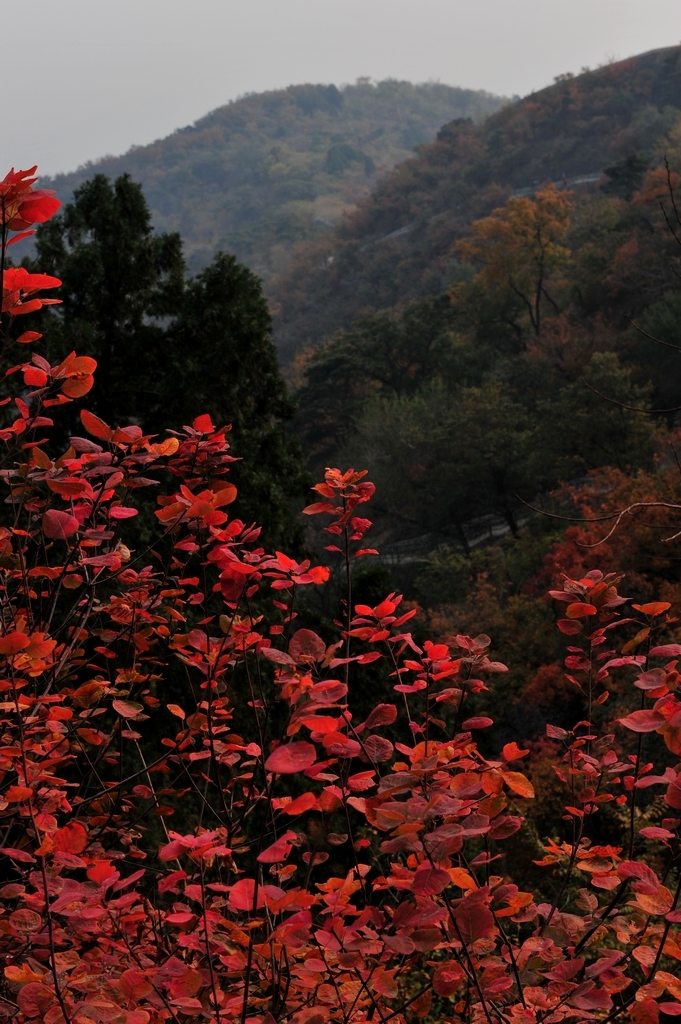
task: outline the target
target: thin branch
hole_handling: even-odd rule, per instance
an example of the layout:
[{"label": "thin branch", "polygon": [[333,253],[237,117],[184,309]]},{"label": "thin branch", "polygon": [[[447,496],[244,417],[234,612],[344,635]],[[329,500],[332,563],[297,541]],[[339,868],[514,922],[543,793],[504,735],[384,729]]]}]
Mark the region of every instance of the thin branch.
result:
[{"label": "thin branch", "polygon": [[604,395],[587,382],[585,378],[580,378],[581,382],[601,399],[628,411],[639,412],[649,415],[663,415],[673,413],[681,410],[681,406],[668,409],[648,409],[641,407],[636,407],[630,406],[617,400]]},{"label": "thin branch", "polygon": [[538,514],[555,519],[564,521],[585,523],[600,522],[612,519],[620,513],[614,512],[598,517],[587,518],[581,517],[571,517],[549,512],[538,508],[526,501],[519,495],[515,493],[515,497],[525,506]]},{"label": "thin branch", "polygon": [[681,346],[675,345],[658,338],[648,333],[641,328],[629,317],[625,315],[625,318],[629,323],[633,327],[646,338],[664,346],[671,348],[677,351],[681,351]]}]

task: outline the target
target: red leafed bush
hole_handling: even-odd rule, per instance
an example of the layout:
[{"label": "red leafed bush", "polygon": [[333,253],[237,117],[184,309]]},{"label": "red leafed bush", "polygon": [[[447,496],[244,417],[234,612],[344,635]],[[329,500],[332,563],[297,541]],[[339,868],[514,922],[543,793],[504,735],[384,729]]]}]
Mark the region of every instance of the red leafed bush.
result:
[{"label": "red leafed bush", "polygon": [[[160,441],[136,426],[111,426],[83,409],[83,431],[64,453],[50,451],[46,409],[84,395],[92,385],[93,361],[74,355],[55,368],[37,355],[17,367],[24,377],[23,395],[5,398],[3,469],[6,496],[0,538],[0,763],[2,1015],[17,1022],[155,1024],[162,1022],[401,1022],[421,1017],[479,1022],[609,1020],[627,1016],[642,1024],[681,1013],[679,871],[681,704],[676,695],[681,645],[656,640],[669,618],[666,602],[624,608],[617,577],[594,570],[555,591],[569,680],[582,701],[580,722],[547,728],[566,807],[536,866],[536,891],[521,891],[507,872],[506,843],[534,848],[523,830],[523,809],[534,794],[521,743],[484,740],[493,721],[476,713],[476,693],[503,684],[504,665],[492,660],[486,635],[416,643],[396,593],[374,606],[351,604],[352,564],[372,523],[354,513],[374,492],[362,473],[329,470],[308,515],[323,515],[347,570],[346,616],[325,639],[298,619],[299,592],[325,586],[330,569],[259,547],[259,528],[229,515],[235,497],[226,432],[204,415]],[[54,213],[54,199],[32,190],[31,172],[18,172],[0,184],[4,237]],[[5,348],[40,341],[35,332],[17,333],[14,323],[41,276],[5,271]],[[136,492],[161,479],[174,482],[157,500],[156,534],[148,547],[130,550],[126,521],[137,516]]]}]

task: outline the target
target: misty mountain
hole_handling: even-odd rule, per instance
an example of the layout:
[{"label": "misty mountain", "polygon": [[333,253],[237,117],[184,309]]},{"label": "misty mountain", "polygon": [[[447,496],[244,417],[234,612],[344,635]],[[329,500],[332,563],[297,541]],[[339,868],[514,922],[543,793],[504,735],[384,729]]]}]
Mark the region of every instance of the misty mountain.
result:
[{"label": "misty mountain", "polygon": [[217,109],[195,123],[147,146],[134,147],[123,156],[109,156],[42,183],[67,201],[75,187],[98,172],[114,177],[126,172],[143,185],[156,230],[181,232],[191,271],[207,264],[218,248],[233,253],[264,279],[285,270],[293,247],[299,242],[327,237],[345,213],[378,182],[380,176],[413,153],[415,148],[432,141],[441,125],[459,117],[480,121],[507,101],[490,94],[433,83],[418,85],[391,80],[373,84],[365,78],[350,86],[300,85],[277,91],[248,95]]},{"label": "misty mountain", "polygon": [[467,233],[471,223],[504,203],[513,193],[528,194],[538,185],[552,181],[571,185],[577,198],[600,192],[599,173],[622,163],[621,173],[662,163],[669,134],[681,118],[681,46],[657,50],[574,77],[561,75],[552,86],[507,105],[478,124],[459,118],[441,128],[435,141],[382,177],[372,191],[330,236],[301,245],[286,272],[269,282],[268,291],[275,314],[275,337],[283,360],[290,360],[299,350],[317,346],[340,327],[347,327],[363,312],[393,308],[413,299],[439,295],[469,271],[454,254],[455,242]]}]

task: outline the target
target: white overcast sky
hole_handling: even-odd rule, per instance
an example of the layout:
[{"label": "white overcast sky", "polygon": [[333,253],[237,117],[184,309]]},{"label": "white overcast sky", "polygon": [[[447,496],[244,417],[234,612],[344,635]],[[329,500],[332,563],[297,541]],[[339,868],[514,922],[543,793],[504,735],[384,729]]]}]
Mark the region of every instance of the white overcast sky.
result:
[{"label": "white overcast sky", "polygon": [[435,81],[520,96],[551,83],[556,75],[681,42],[681,0],[56,0],[31,0],[30,5],[0,0],[4,42],[2,53],[4,126],[0,134],[2,164],[26,166],[38,162],[44,174],[72,170],[86,161],[159,139],[245,92],[260,91],[303,82],[348,83],[361,76]]}]

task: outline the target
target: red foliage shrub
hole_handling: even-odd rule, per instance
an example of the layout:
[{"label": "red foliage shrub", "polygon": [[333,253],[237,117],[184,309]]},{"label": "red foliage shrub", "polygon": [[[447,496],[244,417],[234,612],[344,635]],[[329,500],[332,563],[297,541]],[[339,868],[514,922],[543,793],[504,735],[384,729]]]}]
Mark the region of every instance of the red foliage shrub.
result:
[{"label": "red foliage shrub", "polygon": [[[611,1020],[628,1012],[640,1022],[681,1011],[679,878],[680,773],[669,753],[681,753],[681,704],[676,696],[680,645],[655,642],[667,604],[622,608],[617,578],[594,571],[551,594],[564,610],[557,624],[569,643],[566,666],[583,701],[580,720],[571,729],[548,726],[567,803],[537,870],[550,866],[556,881],[553,902],[520,890],[504,869],[504,842],[523,828],[523,808],[534,792],[521,763],[528,753],[515,741],[484,755],[473,737],[493,721],[476,713],[475,695],[503,678],[504,666],[488,659],[489,637],[456,635],[444,643],[415,643],[395,593],[373,607],[347,604],[347,618],[328,639],[298,623],[299,591],[326,583],[330,570],[260,548],[258,527],[232,518],[227,433],[204,415],[160,442],[136,426],[113,427],[83,409],[83,431],[59,457],[48,449],[49,408],[88,392],[95,367],[75,355],[57,368],[36,355],[19,366],[25,381],[21,396],[7,397],[2,476],[8,488],[0,537],[0,787],[3,1013],[17,1022],[149,1024],[192,1021],[397,1022],[429,1014],[473,1021]],[[345,559],[348,583],[371,521],[353,513],[374,491],[361,473],[329,471],[308,514],[330,515],[328,529]],[[147,549],[130,551],[125,522],[137,514],[135,495],[161,472],[174,478],[172,493],[158,496],[157,535]],[[30,174],[22,171],[2,182],[3,235],[55,210],[30,198]],[[366,665],[381,660],[391,687],[361,722],[352,713]],[[15,335],[15,321],[34,286],[14,275],[7,279],[6,347],[40,339]],[[594,828],[609,803],[621,813],[618,843],[594,844]],[[632,699],[617,725],[608,714],[608,687],[615,672]],[[167,828],[171,802],[198,808],[180,831]],[[643,804],[649,786],[659,797]]]}]

